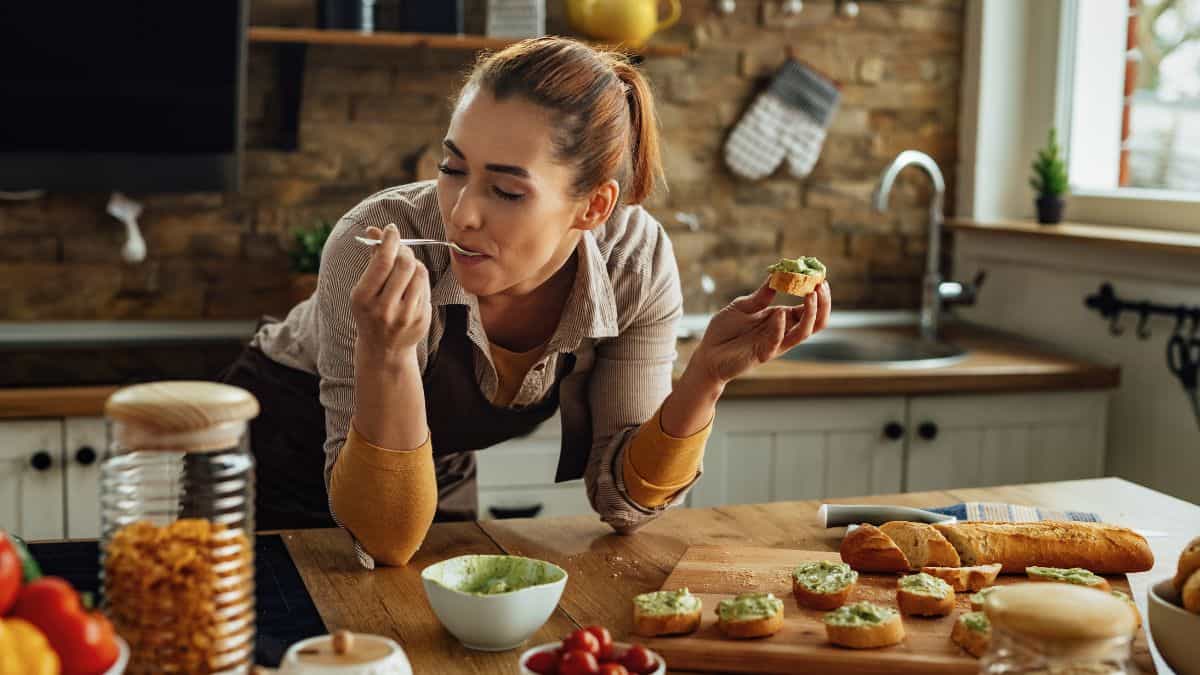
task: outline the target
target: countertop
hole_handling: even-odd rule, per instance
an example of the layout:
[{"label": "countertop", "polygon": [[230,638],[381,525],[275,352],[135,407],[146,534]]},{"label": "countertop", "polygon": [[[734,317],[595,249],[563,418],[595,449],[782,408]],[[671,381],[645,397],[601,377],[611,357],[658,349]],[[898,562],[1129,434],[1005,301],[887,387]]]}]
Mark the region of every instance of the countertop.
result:
[{"label": "countertop", "polygon": [[[356,560],[346,533],[335,529],[284,532],[284,539],[326,626],[383,635],[401,642],[416,672],[515,673],[520,650],[497,653],[472,652],[462,647],[438,622],[424,598],[420,570],[449,557],[470,553],[522,555],[550,561],[566,569],[570,579],[554,615],[529,641],[530,646],[558,639],[577,627],[595,624],[607,625],[619,641],[631,633],[631,597],[660,588],[689,545],[718,544],[836,551],[843,531],[818,529],[815,517],[818,500],[696,509],[672,509],[631,536],[618,536],[594,516],[540,519],[498,520],[434,525],[416,556],[407,566],[363,570]],[[1178,553],[1200,526],[1200,507],[1117,478],[1102,479],[827,500],[832,502],[893,504],[927,507],[974,501],[993,501],[1097,512],[1107,521],[1136,528],[1168,530],[1168,536],[1148,539],[1157,561],[1152,571],[1128,576],[1143,617],[1148,586],[1173,574]],[[1137,660],[1147,670],[1150,655],[1143,652]],[[1160,672],[1169,672],[1159,661]]]},{"label": "countertop", "polygon": [[[1120,368],[1062,355],[1019,339],[963,326],[949,326],[944,333],[949,340],[970,349],[965,359],[955,364],[933,368],[894,368],[875,365],[838,364],[779,359],[762,365],[730,383],[724,395],[731,398],[783,396],[853,396],[1079,390],[1115,388],[1120,382]],[[104,401],[118,386],[106,386],[0,389],[0,419],[102,415]],[[685,338],[679,345],[679,367],[686,363],[699,341]],[[837,328],[842,331],[881,330],[912,332],[911,328],[896,326],[881,328]]]}]

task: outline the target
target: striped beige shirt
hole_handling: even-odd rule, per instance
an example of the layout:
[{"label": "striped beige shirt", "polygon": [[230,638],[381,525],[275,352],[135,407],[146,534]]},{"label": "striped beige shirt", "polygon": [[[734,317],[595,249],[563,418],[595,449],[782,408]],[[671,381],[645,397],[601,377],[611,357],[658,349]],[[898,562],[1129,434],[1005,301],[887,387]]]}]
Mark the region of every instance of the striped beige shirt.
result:
[{"label": "striped beige shirt", "polygon": [[[571,352],[576,358],[574,369],[561,380],[559,397],[564,439],[590,435],[591,444],[583,474],[590,503],[601,518],[619,532],[629,532],[684,499],[689,489],[681,490],[666,506],[646,509],[628,496],[621,471],[623,451],[639,425],[651,418],[670,391],[676,351],[676,324],[683,310],[678,270],[670,242],[661,225],[640,206],[620,206],[605,225],[583,234],[577,249],[578,273],[560,322],[547,345],[546,353],[527,374],[509,407],[525,407],[550,396],[559,357]],[[370,258],[370,250],[352,239],[370,226],[382,227],[396,222],[402,237],[446,239],[433,180],[386,189],[364,200],[338,222],[323,251],[317,293],[291,310],[285,321],[264,326],[252,342],[273,360],[320,376],[320,399],[326,411],[325,470],[326,485],[347,433],[355,406],[353,354],[356,331],[350,310],[350,293]],[[418,346],[418,358],[423,371],[444,335],[448,305],[468,306],[468,335],[474,346],[474,368],[480,391],[494,401],[498,383],[476,298],[463,290],[450,269],[448,252],[442,247],[418,247],[413,250],[429,271],[433,314],[428,338]]]}]

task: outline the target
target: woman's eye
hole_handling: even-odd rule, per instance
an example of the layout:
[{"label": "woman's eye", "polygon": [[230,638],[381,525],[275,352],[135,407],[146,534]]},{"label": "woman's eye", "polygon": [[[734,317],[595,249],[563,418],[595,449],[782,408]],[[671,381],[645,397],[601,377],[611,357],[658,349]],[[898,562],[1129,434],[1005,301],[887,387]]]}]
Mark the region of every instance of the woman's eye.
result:
[{"label": "woman's eye", "polygon": [[494,193],[500,198],[511,201],[516,201],[524,197],[524,194],[511,193],[504,191],[497,187],[493,187]]},{"label": "woman's eye", "polygon": [[466,174],[461,170],[451,168],[448,164],[439,164],[438,168],[441,173],[448,175],[457,176]]}]

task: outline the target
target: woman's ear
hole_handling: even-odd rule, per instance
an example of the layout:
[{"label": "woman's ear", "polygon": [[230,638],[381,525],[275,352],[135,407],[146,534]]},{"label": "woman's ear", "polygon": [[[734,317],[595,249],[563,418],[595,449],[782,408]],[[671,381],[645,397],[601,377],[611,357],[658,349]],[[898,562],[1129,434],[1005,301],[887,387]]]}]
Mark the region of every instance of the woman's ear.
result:
[{"label": "woman's ear", "polygon": [[618,202],[620,193],[619,185],[615,179],[610,179],[596,188],[584,203],[583,207],[571,229],[592,230],[607,221]]}]

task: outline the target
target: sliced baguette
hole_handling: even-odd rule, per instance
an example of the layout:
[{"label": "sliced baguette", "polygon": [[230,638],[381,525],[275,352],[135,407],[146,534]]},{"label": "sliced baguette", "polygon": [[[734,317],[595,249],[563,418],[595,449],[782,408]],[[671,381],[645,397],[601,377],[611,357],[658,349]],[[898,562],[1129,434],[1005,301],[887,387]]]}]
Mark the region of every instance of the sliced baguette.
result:
[{"label": "sliced baguette", "polygon": [[[1064,583],[1092,588],[1108,592],[1112,590],[1108,581],[1102,577],[1097,576],[1089,570],[1085,570],[1081,568],[1059,568],[1030,566],[1025,570],[1029,581],[1036,582]],[[1088,573],[1069,578],[1062,576],[1066,572]],[[1075,578],[1078,576],[1084,576],[1084,578]]]},{"label": "sliced baguette", "polygon": [[718,617],[718,628],[727,638],[742,639],[764,637],[774,634],[782,628],[784,615],[783,603],[776,599],[778,610],[769,616],[748,618],[726,619],[721,613],[721,603],[715,610]]},{"label": "sliced baguette", "polygon": [[992,587],[985,588],[971,595],[969,599],[973,611],[982,611],[984,603],[988,595],[995,590],[996,587],[992,586]]},{"label": "sliced baguette", "polygon": [[1082,567],[1100,574],[1111,574],[1146,571],[1153,567],[1154,557],[1147,542],[1142,536],[1127,528],[1097,523],[1049,521],[1012,523],[980,521],[976,522],[942,523],[933,526],[946,537],[960,555],[962,565],[1001,564],[1004,573],[1021,573],[1029,566]]},{"label": "sliced baguette", "polygon": [[[829,614],[824,621],[829,642],[835,645],[856,649],[865,649],[878,648],[898,644],[904,640],[905,634],[902,619],[894,610],[889,610],[886,617],[880,622],[861,625],[835,625],[828,622]],[[848,608],[852,609],[858,606],[868,606],[877,611],[882,608],[863,602],[841,608],[844,610]]]},{"label": "sliced baguette", "polygon": [[[831,610],[844,605],[857,582],[857,572],[852,571],[847,564],[822,561],[812,561],[800,565],[792,572],[792,583],[793,593],[799,605],[806,608],[821,610]],[[832,584],[824,592],[813,587],[814,582],[818,584]],[[840,581],[841,586],[835,585]]]},{"label": "sliced baguette", "polygon": [[921,571],[941,579],[950,584],[956,592],[975,592],[994,584],[1001,570],[1001,565],[997,563],[992,564],[966,567],[937,567],[929,566],[923,567]]},{"label": "sliced baguette", "polygon": [[769,286],[777,291],[800,297],[804,297],[815,291],[825,279],[825,273],[818,273],[806,274],[787,272],[772,272],[769,279]]},{"label": "sliced baguette", "polygon": [[1178,560],[1177,571],[1173,580],[1173,584],[1176,590],[1181,592],[1186,582],[1196,570],[1200,569],[1200,537],[1195,537],[1182,551]]},{"label": "sliced baguette", "polygon": [[910,616],[945,616],[953,611],[955,603],[955,594],[953,588],[948,584],[933,577],[941,585],[941,592],[919,592],[903,587],[904,580],[913,577],[903,577],[897,589],[897,604],[902,614]]},{"label": "sliced baguette", "polygon": [[940,566],[957,567],[961,564],[960,557],[948,540],[930,524],[904,521],[893,521],[880,525],[880,531],[889,537],[903,551],[912,569],[916,569],[926,566]]},{"label": "sliced baguette", "polygon": [[1116,590],[1111,590],[1110,594],[1126,602],[1135,617],[1135,629],[1140,627],[1142,623],[1141,616],[1136,604],[1128,594],[1122,591]]},{"label": "sliced baguette", "polygon": [[[952,641],[973,656],[979,658],[986,652],[990,642],[990,624],[982,612],[976,611],[974,612],[961,614],[955,622],[951,635]],[[981,617],[985,630],[980,630],[970,627],[968,621],[978,621]]]},{"label": "sliced baguette", "polygon": [[840,554],[842,561],[848,564],[854,569],[861,572],[904,572],[911,569],[910,564],[905,554],[893,540],[876,527],[868,524],[863,524],[844,537],[840,547]]}]

